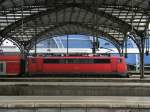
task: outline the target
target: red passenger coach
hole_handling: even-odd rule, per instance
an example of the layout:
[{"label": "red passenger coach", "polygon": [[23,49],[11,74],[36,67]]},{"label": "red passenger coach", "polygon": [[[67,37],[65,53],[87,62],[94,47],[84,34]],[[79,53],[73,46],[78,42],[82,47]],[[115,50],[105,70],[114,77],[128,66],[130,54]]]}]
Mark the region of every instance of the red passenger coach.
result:
[{"label": "red passenger coach", "polygon": [[105,75],[109,74],[110,75],[114,75],[127,76],[127,69],[125,61],[123,57],[115,57],[97,56],[62,56],[60,57],[29,57],[28,60],[28,70],[29,74],[67,74],[101,74]]},{"label": "red passenger coach", "polygon": [[0,75],[18,75],[20,72],[20,58],[21,60],[20,56],[0,56]]}]

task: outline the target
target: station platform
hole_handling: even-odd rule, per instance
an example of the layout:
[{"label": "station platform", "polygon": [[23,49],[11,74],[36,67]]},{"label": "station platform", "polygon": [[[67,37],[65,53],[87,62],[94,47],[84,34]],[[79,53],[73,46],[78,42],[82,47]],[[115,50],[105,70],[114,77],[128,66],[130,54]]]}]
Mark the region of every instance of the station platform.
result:
[{"label": "station platform", "polygon": [[150,97],[141,97],[117,96],[0,96],[0,108],[4,108],[23,107],[130,107],[128,106],[135,108],[140,108],[138,107],[146,108],[150,108]]},{"label": "station platform", "polygon": [[5,95],[18,96],[60,96],[150,96],[150,83],[144,83],[120,82],[0,82],[0,95],[5,96]]},{"label": "station platform", "polygon": [[[117,96],[0,96],[0,111],[5,108],[6,109],[13,108],[17,109],[18,108],[46,108],[60,110],[58,109],[72,108],[72,111],[74,107],[74,110],[83,109],[83,112],[86,108],[90,112],[92,112],[92,108],[93,110],[94,108],[98,110],[106,108],[109,109],[117,108],[120,109],[149,109],[150,107],[150,97],[141,97]],[[54,112],[56,111],[51,111]],[[46,112],[48,112],[47,110]],[[126,112],[128,112],[127,110]]]}]

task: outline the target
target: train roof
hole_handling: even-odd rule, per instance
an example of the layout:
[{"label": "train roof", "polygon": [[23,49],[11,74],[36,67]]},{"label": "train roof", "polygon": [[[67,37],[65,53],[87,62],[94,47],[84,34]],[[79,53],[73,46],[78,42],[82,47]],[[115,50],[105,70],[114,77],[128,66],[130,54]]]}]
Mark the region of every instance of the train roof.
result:
[{"label": "train roof", "polygon": [[14,56],[9,56],[3,55],[5,56],[0,56],[0,61],[5,61],[3,60],[8,61],[15,61],[21,59],[21,56],[17,56],[13,55]]},{"label": "train roof", "polygon": [[113,58],[122,58],[124,57],[116,56],[44,56],[46,57],[42,56],[36,56],[38,57],[29,56],[32,58],[48,58],[55,59],[53,58],[57,59],[55,58],[59,59],[63,59],[65,58],[74,59],[75,58],[80,59],[78,58],[82,59],[85,58],[83,59],[88,58],[86,59],[93,58],[102,58],[100,59],[106,58],[104,59],[108,58],[106,59]]}]

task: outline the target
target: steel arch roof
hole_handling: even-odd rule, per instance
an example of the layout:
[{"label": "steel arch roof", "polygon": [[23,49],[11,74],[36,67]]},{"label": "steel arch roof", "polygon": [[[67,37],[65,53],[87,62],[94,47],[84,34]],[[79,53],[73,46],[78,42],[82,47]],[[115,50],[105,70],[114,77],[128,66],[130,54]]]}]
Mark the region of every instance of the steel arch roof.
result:
[{"label": "steel arch roof", "polygon": [[30,44],[36,39],[41,38],[48,35],[52,36],[68,34],[82,34],[95,35],[99,34],[104,36],[112,40],[118,44],[125,37],[127,32],[129,32],[133,29],[137,36],[139,35],[139,32],[147,31],[150,19],[150,0],[0,0],[0,37],[5,39],[9,38],[15,41],[19,44],[25,43]]}]

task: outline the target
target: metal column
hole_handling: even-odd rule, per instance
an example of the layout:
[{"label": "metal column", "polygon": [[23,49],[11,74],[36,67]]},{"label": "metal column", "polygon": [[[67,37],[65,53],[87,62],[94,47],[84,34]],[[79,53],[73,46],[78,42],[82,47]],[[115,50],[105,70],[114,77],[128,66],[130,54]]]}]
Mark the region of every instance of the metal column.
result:
[{"label": "metal column", "polygon": [[69,41],[68,38],[69,40],[69,35],[67,33],[67,55],[66,53],[67,57],[69,54],[69,50],[68,49],[69,45]]},{"label": "metal column", "polygon": [[35,41],[34,45],[35,49],[34,56],[37,56],[37,39],[35,39]]},{"label": "metal column", "polygon": [[26,64],[27,60],[27,52],[24,46],[23,45],[21,51],[22,57],[20,61],[20,67],[21,65],[20,69],[21,73],[20,71],[20,75],[24,75],[26,72],[26,66],[27,62]]},{"label": "metal column", "polygon": [[144,78],[144,46],[145,44],[144,45],[145,41],[144,37],[145,39],[143,32],[141,35],[141,46],[140,59],[140,63],[141,61],[140,66],[140,78]]}]

